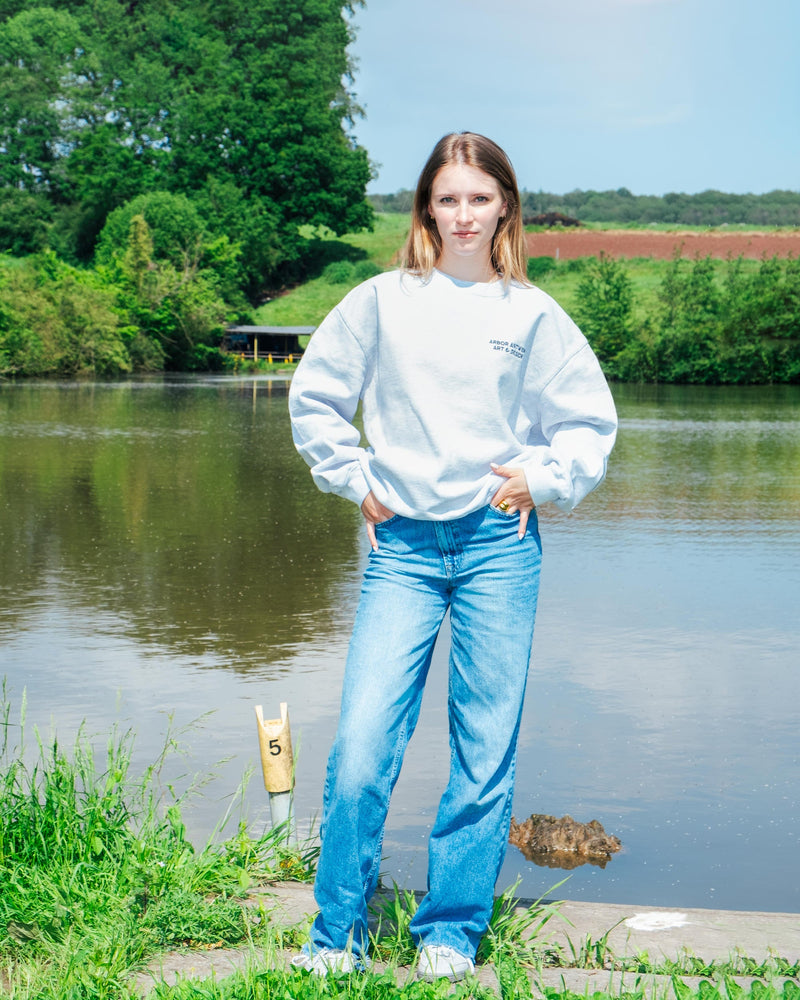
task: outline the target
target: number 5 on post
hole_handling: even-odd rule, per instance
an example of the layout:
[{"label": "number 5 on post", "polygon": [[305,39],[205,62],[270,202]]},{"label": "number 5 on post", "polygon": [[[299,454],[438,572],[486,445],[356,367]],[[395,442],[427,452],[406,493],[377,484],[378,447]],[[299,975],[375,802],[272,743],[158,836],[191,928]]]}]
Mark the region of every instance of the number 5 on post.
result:
[{"label": "number 5 on post", "polygon": [[270,806],[273,828],[283,823],[287,823],[287,836],[293,836],[291,810],[293,782],[293,755],[287,703],[280,703],[281,717],[277,719],[264,720],[261,705],[255,706],[264,785],[270,796]]}]

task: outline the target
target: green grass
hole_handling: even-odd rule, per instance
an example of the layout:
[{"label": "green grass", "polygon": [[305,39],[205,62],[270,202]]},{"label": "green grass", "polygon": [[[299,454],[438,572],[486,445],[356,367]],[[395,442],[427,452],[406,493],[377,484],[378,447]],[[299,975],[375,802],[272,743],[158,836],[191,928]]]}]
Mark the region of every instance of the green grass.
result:
[{"label": "green grass", "polygon": [[[332,283],[323,277],[316,277],[259,307],[255,312],[255,325],[317,326],[327,314],[351,288],[351,284]],[[316,234],[323,244],[334,244],[340,251],[333,259],[368,259],[383,271],[397,265],[398,255],[405,241],[409,222],[405,215],[385,213],[376,215],[373,231],[347,235],[337,239],[330,233],[325,232]]]},{"label": "green grass", "polygon": [[[385,1000],[400,996],[408,1000],[443,1000],[447,997],[481,1000],[528,1000],[532,995],[528,973],[520,967],[498,974],[499,991],[489,989],[470,979],[455,985],[443,980],[433,984],[410,980],[398,984],[392,971],[381,975],[313,978],[304,973],[269,970],[253,971],[221,981],[211,979],[160,987],[150,996],[165,1000],[284,1000],[314,1000],[331,997],[354,998],[361,1000]],[[746,988],[730,982],[705,982],[695,989],[676,979],[663,990],[663,1000],[797,1000],[796,986],[790,982],[765,984],[757,982]],[[654,997],[643,982],[635,980],[618,993],[612,994],[600,991],[577,993],[561,988],[544,986],[541,991],[546,1000],[605,1000],[611,996],[634,1000]]]},{"label": "green grass", "polygon": [[[14,725],[7,700],[0,711],[3,734],[0,780],[0,980],[7,996],[47,998],[125,996],[129,972],[166,947],[245,943],[258,936],[261,926],[251,923],[255,914],[240,903],[249,887],[278,879],[311,879],[317,848],[296,849],[288,845],[284,831],[269,831],[261,837],[251,835],[241,821],[234,836],[196,848],[188,839],[180,811],[192,788],[177,796],[171,787],[161,791],[164,764],[177,745],[177,733],[168,732],[160,757],[139,776],[131,775],[132,735],[111,733],[100,763],[92,741],[83,729],[68,752],[54,738],[46,744],[36,732],[30,751],[24,744],[24,703],[19,726]],[[218,835],[232,818],[230,813],[221,819]]]},{"label": "green grass", "polygon": [[409,230],[409,218],[404,214],[381,213],[376,215],[373,232],[366,232],[344,236],[342,240],[352,246],[365,251],[370,258],[385,269],[397,265],[398,255],[404,244]]}]

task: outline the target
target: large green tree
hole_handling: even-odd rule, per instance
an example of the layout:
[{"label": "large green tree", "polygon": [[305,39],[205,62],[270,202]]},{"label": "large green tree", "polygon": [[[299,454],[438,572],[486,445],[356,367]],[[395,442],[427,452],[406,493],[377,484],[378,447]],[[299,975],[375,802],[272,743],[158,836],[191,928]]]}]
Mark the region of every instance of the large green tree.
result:
[{"label": "large green tree", "polygon": [[372,215],[363,195],[370,171],[367,154],[347,132],[357,108],[348,87],[351,69],[347,52],[353,0],[262,0],[258,4],[236,0],[54,0],[48,4],[19,0],[0,0],[0,201],[19,203],[19,191],[45,196],[47,210],[57,207],[57,218],[51,223],[56,247],[81,258],[89,255],[109,212],[138,194],[159,189],[183,193],[196,201],[212,233],[225,233],[242,245],[250,290],[297,257],[301,224],[326,225],[339,234],[368,225]]}]

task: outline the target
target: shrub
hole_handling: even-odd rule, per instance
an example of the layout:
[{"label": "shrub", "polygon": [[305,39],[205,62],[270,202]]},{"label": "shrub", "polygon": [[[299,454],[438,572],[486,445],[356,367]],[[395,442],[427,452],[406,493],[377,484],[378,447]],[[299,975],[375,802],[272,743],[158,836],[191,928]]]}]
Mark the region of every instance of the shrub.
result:
[{"label": "shrub", "polygon": [[344,260],[332,262],[325,267],[322,273],[322,279],[329,284],[352,284],[354,281],[354,267],[351,261]]},{"label": "shrub", "polygon": [[538,256],[536,257],[530,257],[527,262],[527,276],[530,281],[534,282],[556,268],[556,260],[550,256]]},{"label": "shrub", "polygon": [[19,266],[7,270],[0,294],[0,305],[7,319],[0,328],[0,373],[32,375],[116,374],[132,370],[132,361],[126,345],[126,338],[116,312],[113,292],[102,284],[97,275],[74,268],[61,262],[50,252],[29,259]]},{"label": "shrub", "polygon": [[21,256],[41,251],[48,245],[48,229],[52,216],[51,209],[44,199],[30,193],[11,188],[5,188],[0,196],[0,249],[17,256]]},{"label": "shrub", "polygon": [[633,339],[633,300],[632,283],[622,264],[602,253],[599,258],[593,258],[588,262],[577,290],[578,304],[576,311],[576,320],[590,342],[601,363],[610,363]]},{"label": "shrub", "polygon": [[322,273],[322,279],[329,284],[339,284],[354,285],[362,282],[380,273],[382,269],[372,261],[367,259],[354,262],[346,260],[333,261],[326,266]]},{"label": "shrub", "polygon": [[195,260],[200,254],[206,226],[195,206],[185,195],[159,191],[155,191],[140,195],[111,212],[108,217],[99,239],[95,259],[98,264],[109,264],[115,254],[125,253],[132,220],[137,216],[143,217],[147,224],[152,238],[152,254],[154,259],[168,261],[177,267],[182,267],[186,259]]},{"label": "shrub", "polygon": [[142,215],[132,217],[123,253],[116,254],[110,266],[100,270],[117,290],[117,305],[131,327],[154,341],[169,367],[192,370],[219,366],[217,351],[225,322],[227,307],[219,292],[219,283],[212,271],[201,267],[198,259],[186,260],[180,270],[167,260],[156,260],[150,228]]},{"label": "shrub", "polygon": [[364,259],[353,264],[353,276],[356,281],[361,282],[382,273],[382,269],[372,261],[368,259]]}]

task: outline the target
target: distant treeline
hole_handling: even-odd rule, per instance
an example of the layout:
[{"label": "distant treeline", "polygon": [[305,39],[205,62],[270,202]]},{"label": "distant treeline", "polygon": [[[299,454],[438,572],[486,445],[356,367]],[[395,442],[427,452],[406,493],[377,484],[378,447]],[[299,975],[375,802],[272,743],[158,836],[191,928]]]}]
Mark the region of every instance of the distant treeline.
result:
[{"label": "distant treeline", "polygon": [[[765,194],[733,194],[712,190],[695,194],[669,193],[662,196],[632,194],[626,187],[607,191],[577,190],[561,195],[544,192],[521,191],[523,216],[556,212],[587,222],[615,222],[623,224],[645,224],[656,223],[716,226],[726,224],[744,224],[758,226],[800,226],[800,192],[776,190]],[[410,212],[414,192],[405,189],[392,195],[370,195],[369,199],[377,212]]]}]

